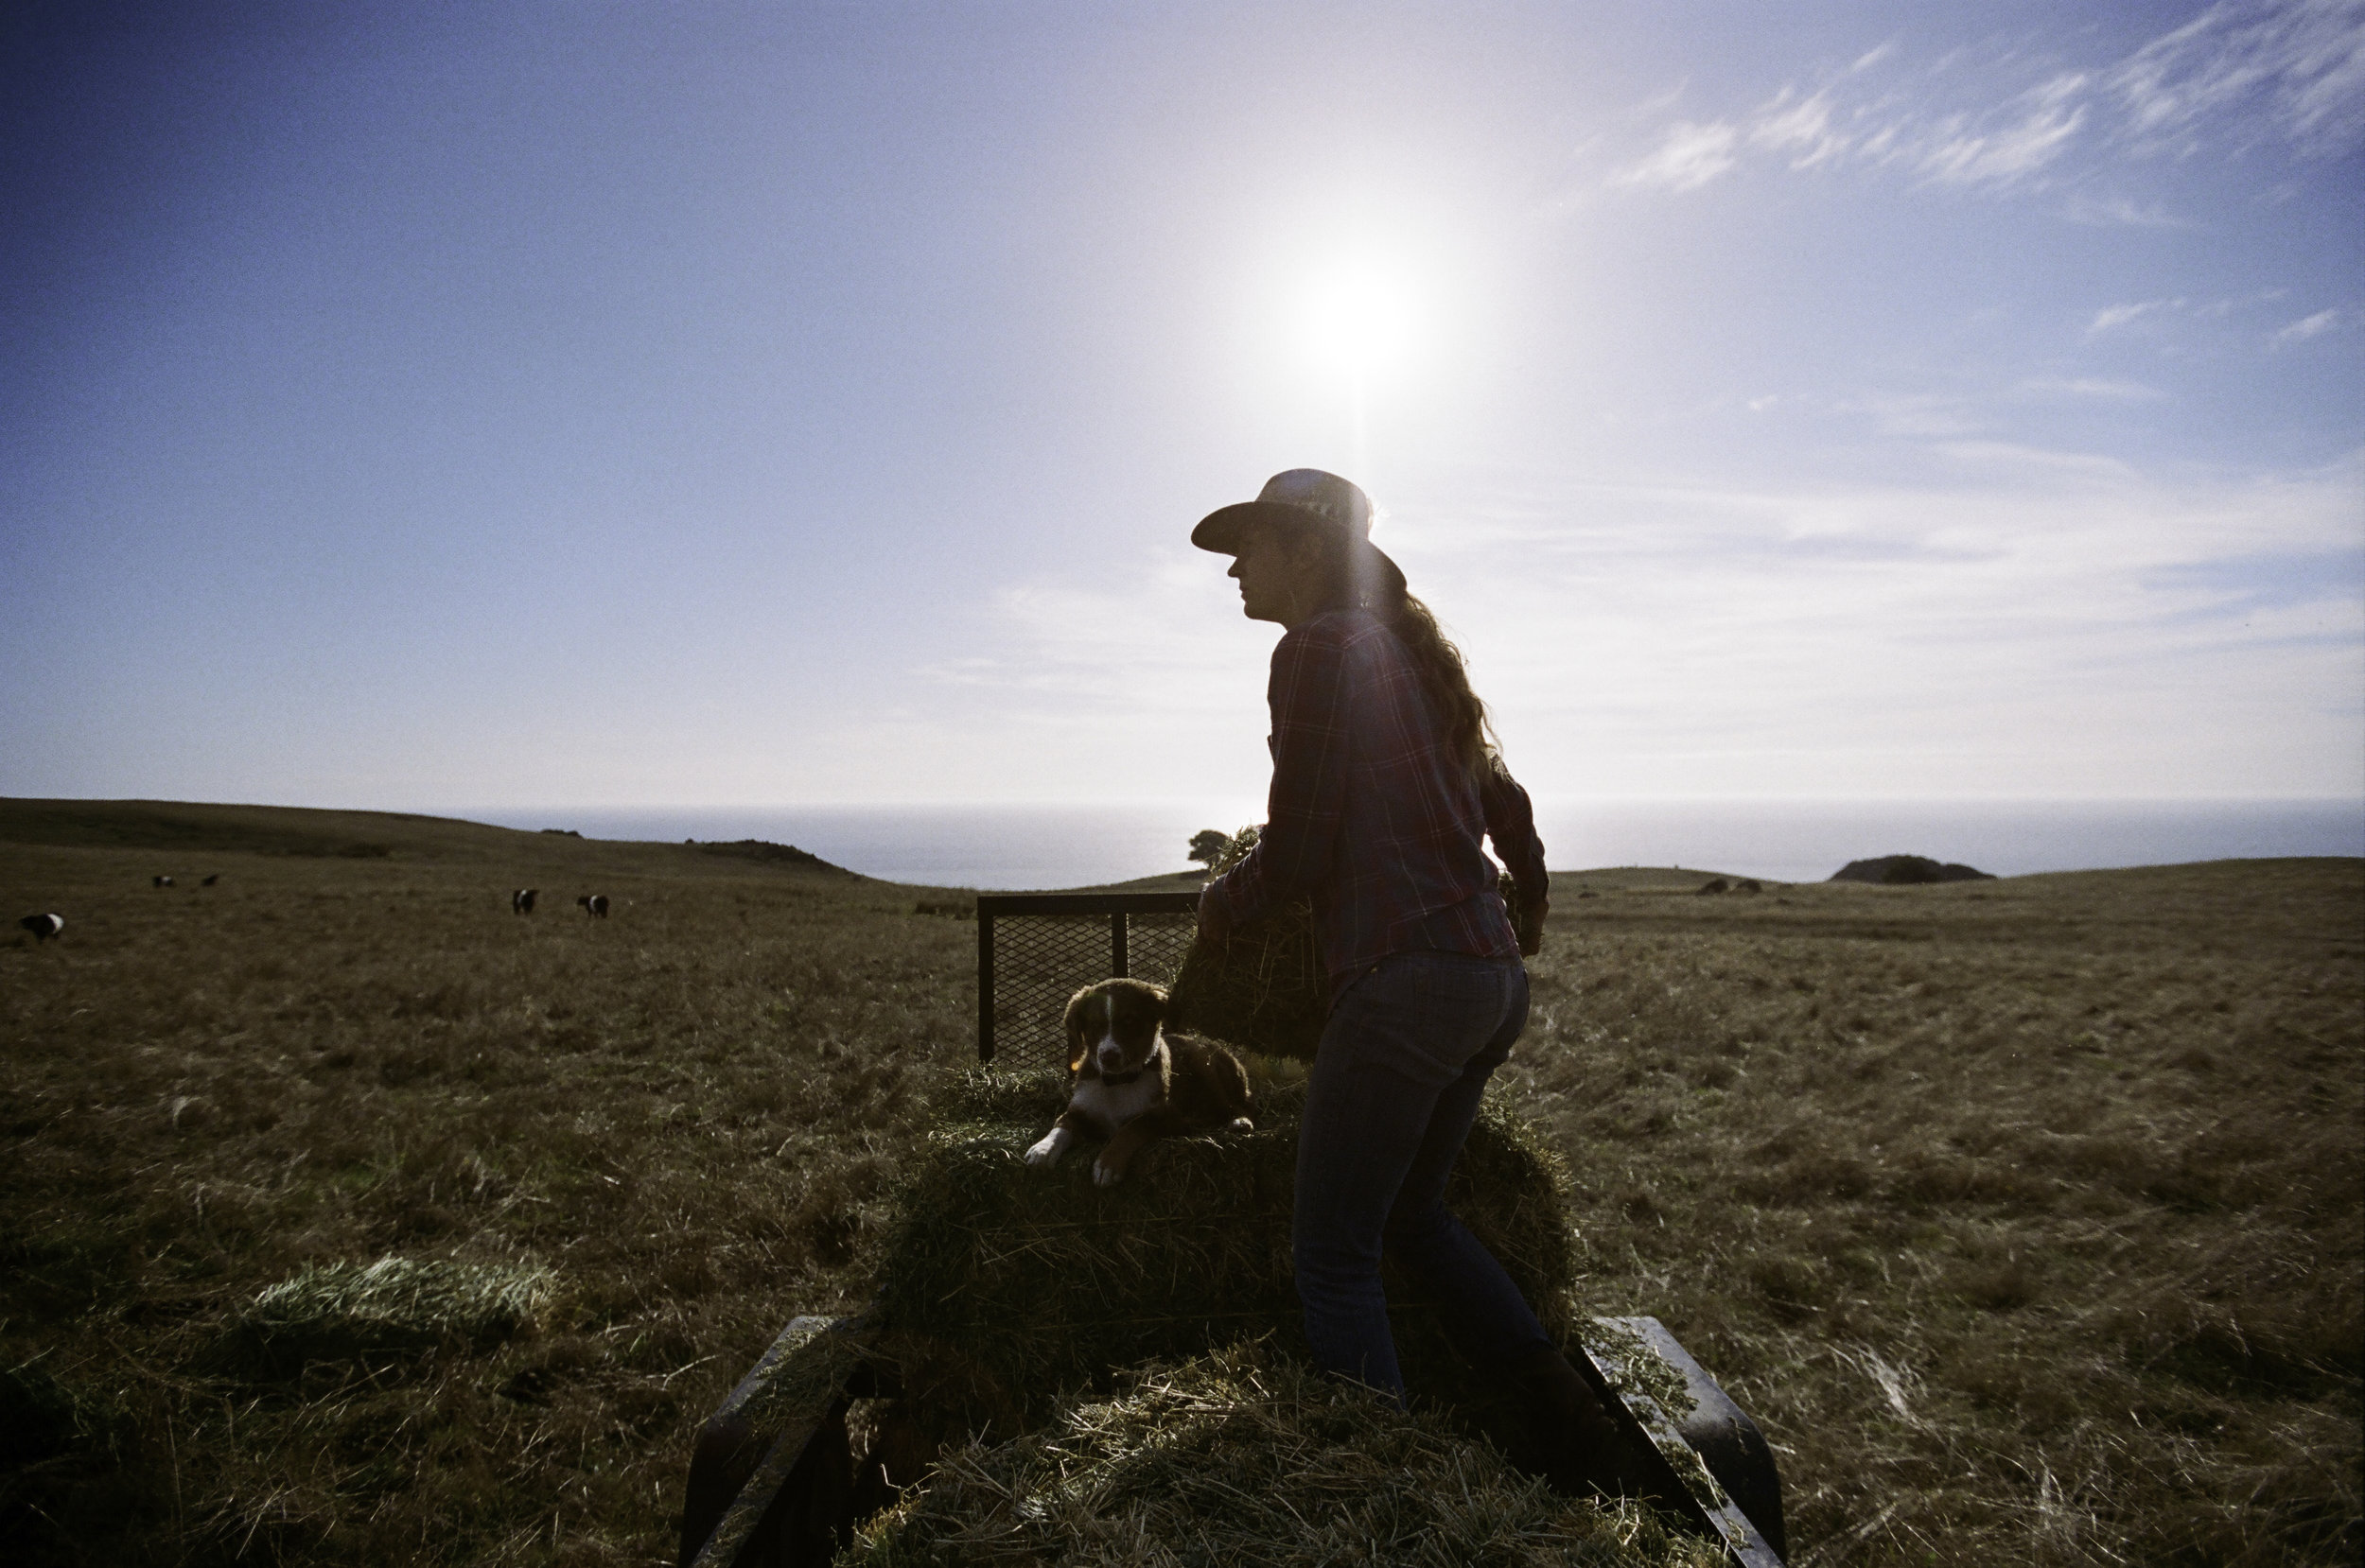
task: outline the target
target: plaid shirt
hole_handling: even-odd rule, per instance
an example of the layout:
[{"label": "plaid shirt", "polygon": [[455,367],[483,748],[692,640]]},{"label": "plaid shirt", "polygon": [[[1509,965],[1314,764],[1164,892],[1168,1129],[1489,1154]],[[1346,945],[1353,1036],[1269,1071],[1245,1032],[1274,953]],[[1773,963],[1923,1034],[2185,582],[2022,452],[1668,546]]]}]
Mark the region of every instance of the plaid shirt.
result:
[{"label": "plaid shirt", "polygon": [[1498,764],[1475,775],[1454,756],[1407,649],[1369,610],[1323,612],[1288,632],[1273,652],[1269,688],[1273,769],[1266,827],[1252,852],[1211,888],[1222,910],[1235,923],[1256,919],[1283,901],[1311,893],[1318,941],[1333,992],[1393,952],[1430,949],[1515,961],[1519,950],[1480,838],[1489,837],[1529,899],[1546,888],[1543,854],[1526,792]]}]

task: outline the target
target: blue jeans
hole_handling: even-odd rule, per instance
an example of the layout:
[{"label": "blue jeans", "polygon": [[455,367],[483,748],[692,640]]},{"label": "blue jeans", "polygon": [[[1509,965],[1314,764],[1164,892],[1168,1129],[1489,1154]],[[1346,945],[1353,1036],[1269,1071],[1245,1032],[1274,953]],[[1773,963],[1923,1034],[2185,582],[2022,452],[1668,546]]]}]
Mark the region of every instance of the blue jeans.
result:
[{"label": "blue jeans", "polygon": [[1500,1365],[1549,1343],[1538,1320],[1497,1259],[1443,1206],[1445,1182],[1479,1109],[1486,1080],[1507,1057],[1526,1020],[1530,988],[1523,965],[1455,953],[1416,951],[1393,955],[1339,995],[1321,1038],[1301,1126],[1294,1201],[1293,1261],[1305,1333],[1318,1367],[1402,1398],[1403,1387],[1378,1272],[1383,1244],[1404,1271],[1438,1303],[1456,1345],[1480,1365]]}]

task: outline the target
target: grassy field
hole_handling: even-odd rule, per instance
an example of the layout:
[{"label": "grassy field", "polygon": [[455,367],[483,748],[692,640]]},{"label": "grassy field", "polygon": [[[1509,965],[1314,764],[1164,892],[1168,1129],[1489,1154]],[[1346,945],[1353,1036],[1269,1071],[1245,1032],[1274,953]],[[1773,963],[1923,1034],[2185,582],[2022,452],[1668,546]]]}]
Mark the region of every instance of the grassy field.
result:
[{"label": "grassy field", "polygon": [[[669,1562],[694,1425],[790,1315],[864,1300],[900,1175],[972,1038],[974,926],[915,907],[959,899],[704,845],[628,845],[371,813],[0,802],[0,915],[63,913],[62,939],[0,938],[0,1555],[14,1562]],[[1818,885],[1699,897],[1704,872],[1561,875],[1530,1035],[1498,1084],[1570,1159],[1594,1310],[1658,1315],[1761,1420],[1783,1462],[1796,1564],[2337,1563],[2365,1552],[2359,1429],[2365,1320],[2365,863],[2247,862],[1912,888]],[[472,1334],[375,1354],[274,1354],[261,1294],[390,1257],[510,1291]],[[513,917],[509,889],[540,885],[542,913]],[[604,923],[570,907],[595,890],[615,900]]]}]

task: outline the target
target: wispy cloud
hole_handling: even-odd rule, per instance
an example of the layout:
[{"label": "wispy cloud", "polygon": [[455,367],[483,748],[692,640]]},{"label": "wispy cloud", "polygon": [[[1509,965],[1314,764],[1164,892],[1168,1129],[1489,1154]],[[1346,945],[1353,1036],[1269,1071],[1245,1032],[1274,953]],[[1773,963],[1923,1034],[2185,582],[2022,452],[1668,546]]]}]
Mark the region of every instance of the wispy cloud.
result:
[{"label": "wispy cloud", "polygon": [[1868,416],[1884,434],[1909,438],[1941,438],[1975,434],[1984,427],[1984,422],[1968,400],[1960,395],[1939,392],[1883,392],[1841,398],[1831,405],[1835,412]]},{"label": "wispy cloud", "polygon": [[2230,138],[2241,146],[2271,132],[2308,155],[2334,155],[2365,140],[2365,4],[2357,0],[2286,0],[2278,4],[2216,4],[2189,23],[2144,46],[2108,75],[2105,89],[2126,112],[2121,136],[2143,147],[2189,155],[2214,138]]},{"label": "wispy cloud", "polygon": [[2349,326],[2360,314],[2354,306],[2333,305],[2289,321],[2269,331],[2256,317],[2288,297],[2288,291],[2278,287],[2240,296],[2195,302],[2182,297],[2117,303],[2098,309],[2082,333],[2087,341],[2131,330],[2150,331],[2165,328],[2172,319],[2184,322],[2222,322],[2230,318],[2247,318],[2251,324],[2236,326],[2249,342],[2257,343],[2261,333],[2268,347],[2280,350]]},{"label": "wispy cloud", "polygon": [[2142,383],[2120,379],[2073,376],[2069,377],[2035,377],[2020,383],[2023,392],[2042,396],[2065,396],[2130,403],[2161,400],[2166,395],[2158,389]]},{"label": "wispy cloud", "polygon": [[1868,70],[1884,61],[1896,52],[1897,46],[1894,41],[1887,41],[1862,54],[1853,61],[1849,68],[1850,74],[1859,74]]},{"label": "wispy cloud", "polygon": [[1787,89],[1753,121],[1748,132],[1749,143],[1787,155],[1792,169],[1810,169],[1846,155],[1852,144],[1850,136],[1833,124],[1834,108],[1830,93],[1821,91],[1792,102],[1792,91]]},{"label": "wispy cloud", "polygon": [[2211,319],[2222,319],[2240,309],[2257,305],[2277,304],[2288,297],[2288,289],[2279,286],[2259,290],[2245,296],[2221,298],[2194,307],[2195,316]]},{"label": "wispy cloud", "polygon": [[990,654],[917,668],[914,673],[943,689],[993,688],[997,704],[1034,713],[1043,724],[1101,730],[1154,723],[1144,699],[1154,693],[1154,706],[1168,715],[1222,707],[1236,682],[1261,680],[1262,655],[1239,636],[1210,636],[1211,630],[1231,631],[1242,618],[1235,585],[1224,576],[1222,559],[1200,551],[1164,550],[1130,574],[1120,591],[1091,583],[1050,578],[1007,586],[992,599],[991,618],[999,631]]},{"label": "wispy cloud", "polygon": [[1704,124],[1679,121],[1668,130],[1664,141],[1656,150],[1614,177],[1617,183],[1638,186],[1660,186],[1676,191],[1695,190],[1734,167],[1737,161],[1733,151],[1739,135],[1733,126],[1720,121]]},{"label": "wispy cloud", "polygon": [[2173,213],[2158,201],[2140,201],[2121,194],[2095,195],[2081,192],[2070,194],[2062,207],[2062,215],[2073,221],[2095,226],[2155,229],[2185,229],[2193,227],[2191,220]]},{"label": "wispy cloud", "polygon": [[2046,83],[2008,107],[1992,129],[1956,130],[1965,117],[1952,116],[1944,125],[1954,132],[1918,154],[1916,163],[1920,172],[1939,183],[2007,186],[2035,175],[2062,155],[2087,117],[2087,107],[2077,100],[2088,78],[2072,74]]},{"label": "wispy cloud", "polygon": [[2336,307],[2322,310],[2289,323],[2273,334],[2270,342],[2277,347],[2302,342],[2334,329],[2342,323],[2343,311]]},{"label": "wispy cloud", "polygon": [[[2120,60],[2070,68],[2038,51],[2008,47],[1984,60],[1966,50],[1917,70],[1888,43],[1872,49],[1816,86],[1788,85],[1753,111],[1669,127],[1658,148],[1611,173],[1610,183],[1689,192],[1736,169],[1747,154],[1763,154],[1798,172],[1877,166],[1934,183],[1998,192],[2041,189],[2094,177],[2103,149],[2191,156],[2214,148],[2232,157],[2270,140],[2304,158],[2338,155],[2365,141],[2365,0],[2255,0],[2221,4]],[[2079,192],[2069,214],[2079,220],[2161,227],[2180,222],[2172,214],[2121,195]]]},{"label": "wispy cloud", "polygon": [[2164,299],[2118,304],[2107,306],[2098,311],[2087,328],[2088,337],[2101,335],[2140,320],[2156,312],[2179,309],[2184,303],[2181,299],[2168,300]]}]

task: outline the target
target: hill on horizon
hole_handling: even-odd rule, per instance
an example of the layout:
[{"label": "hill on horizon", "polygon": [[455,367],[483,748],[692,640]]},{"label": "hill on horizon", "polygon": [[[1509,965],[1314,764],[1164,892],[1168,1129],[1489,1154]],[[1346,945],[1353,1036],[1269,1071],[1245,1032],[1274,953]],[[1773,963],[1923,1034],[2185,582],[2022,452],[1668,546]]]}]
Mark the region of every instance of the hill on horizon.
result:
[{"label": "hill on horizon", "polygon": [[[495,864],[517,876],[718,874],[817,875],[888,887],[947,888],[953,884],[895,881],[850,870],[797,846],[752,839],[682,842],[592,838],[560,826],[527,830],[423,813],[228,803],[0,797],[0,843],[82,849],[148,850],[163,855],[249,854],[274,857]],[[1552,870],[1556,900],[1588,892],[1696,892],[1710,879],[1739,881],[1743,874],[1700,867],[1622,865]],[[1193,868],[1032,891],[1137,891],[1196,888],[1204,871]],[[1849,863],[1831,882],[1910,887],[1920,879],[1849,878],[1846,872],[1919,857],[1890,857]],[[2086,870],[2054,871],[1996,879],[1967,867],[1950,868],[1955,875],[1934,880],[2024,880],[2030,876],[2088,876]],[[160,872],[178,875],[178,863],[157,865]],[[1808,885],[1764,882],[1766,888]],[[2125,872],[2163,867],[2118,867]]]},{"label": "hill on horizon", "polygon": [[685,870],[724,860],[776,870],[872,880],[797,847],[755,840],[692,844],[591,839],[567,828],[519,829],[427,814],[296,807],[161,801],[0,798],[0,842],[76,848],[144,849],[189,855],[234,854],[321,858],[558,863],[569,869],[628,871]]}]

